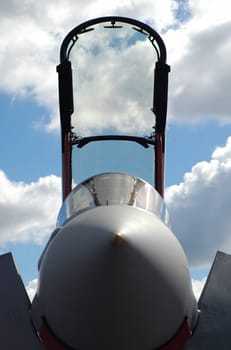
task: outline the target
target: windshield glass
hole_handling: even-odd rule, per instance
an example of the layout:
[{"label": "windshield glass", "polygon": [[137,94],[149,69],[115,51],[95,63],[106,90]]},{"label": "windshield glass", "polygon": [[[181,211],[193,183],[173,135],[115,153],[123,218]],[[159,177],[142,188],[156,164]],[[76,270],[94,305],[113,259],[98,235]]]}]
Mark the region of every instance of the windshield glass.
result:
[{"label": "windshield glass", "polygon": [[152,184],[153,180],[153,150],[152,146],[147,149],[134,142],[120,141],[96,141],[88,144],[79,150],[76,145],[73,150],[72,159],[72,169],[74,182],[73,187],[87,178],[102,172],[121,172],[130,174],[134,176],[138,176]]}]

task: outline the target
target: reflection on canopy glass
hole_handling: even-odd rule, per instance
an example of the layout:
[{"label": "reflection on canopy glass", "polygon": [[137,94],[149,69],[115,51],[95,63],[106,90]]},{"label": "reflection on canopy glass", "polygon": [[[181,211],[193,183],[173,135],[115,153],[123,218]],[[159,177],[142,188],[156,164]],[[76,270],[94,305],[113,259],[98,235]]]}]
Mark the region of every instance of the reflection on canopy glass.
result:
[{"label": "reflection on canopy glass", "polygon": [[73,190],[66,199],[59,213],[57,226],[61,226],[63,223],[74,215],[78,215],[85,211],[99,206],[120,205],[127,205],[141,208],[155,214],[169,226],[169,222],[168,213],[162,198],[158,192],[154,190],[152,186],[140,179],[126,174],[114,173],[108,173],[102,174],[89,178],[77,186]]},{"label": "reflection on canopy glass", "polygon": [[147,149],[134,142],[120,141],[102,141],[90,143],[81,149],[74,147],[72,155],[72,173],[74,182],[73,186],[79,183],[93,175],[95,175],[101,172],[120,172],[129,174],[134,176],[138,176],[151,184],[153,183],[153,150],[152,146]]}]

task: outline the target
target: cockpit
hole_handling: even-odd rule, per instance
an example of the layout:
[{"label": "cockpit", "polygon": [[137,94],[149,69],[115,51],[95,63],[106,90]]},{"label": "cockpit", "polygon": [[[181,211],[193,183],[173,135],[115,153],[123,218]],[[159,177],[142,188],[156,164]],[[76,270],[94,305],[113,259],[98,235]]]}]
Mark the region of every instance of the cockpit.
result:
[{"label": "cockpit", "polygon": [[65,222],[74,215],[78,215],[83,212],[98,206],[124,205],[133,206],[143,209],[157,215],[166,225],[169,225],[169,220],[168,213],[163,200],[159,193],[148,183],[137,177],[122,173],[103,173],[89,178],[75,187],[65,200],[59,214],[58,219],[57,226],[61,226]]}]

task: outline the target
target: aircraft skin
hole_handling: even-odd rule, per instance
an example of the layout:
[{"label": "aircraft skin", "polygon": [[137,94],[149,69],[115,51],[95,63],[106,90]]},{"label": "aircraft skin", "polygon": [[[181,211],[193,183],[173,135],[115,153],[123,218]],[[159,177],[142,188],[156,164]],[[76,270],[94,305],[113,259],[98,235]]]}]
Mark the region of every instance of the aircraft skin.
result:
[{"label": "aircraft skin", "polygon": [[[44,321],[53,334],[71,349],[94,348],[105,349],[159,349],[162,345],[164,350],[172,348],[169,344],[178,336],[178,349],[182,349],[196,323],[197,317],[197,305],[193,293],[187,260],[183,251],[175,236],[156,213],[141,208],[139,203],[142,188],[140,183],[132,206],[129,196],[127,204],[116,203],[119,198],[114,198],[113,204],[102,205],[104,201],[99,201],[104,183],[113,182],[119,176],[128,186],[128,178],[134,183],[134,178],[124,174],[109,173],[97,175],[89,180],[98,198],[97,204],[93,205],[94,200],[92,195],[91,205],[80,213],[68,210],[69,216],[51,238],[39,263],[39,286],[32,307],[32,317],[38,331],[42,328]],[[73,191],[66,200],[70,202],[79,195],[79,191]],[[162,200],[159,194],[152,188],[153,193],[160,204]],[[143,182],[143,187],[152,187],[148,184]],[[146,199],[143,192],[142,205]],[[107,197],[112,201],[110,192]]]},{"label": "aircraft skin", "polygon": [[[167,212],[163,200],[164,178],[164,153],[165,125],[167,106],[167,87],[169,68],[166,63],[165,47],[159,35],[150,27],[138,21],[128,18],[111,16],[91,20],[76,27],[65,38],[61,48],[61,62],[58,68],[61,123],[63,172],[63,204],[58,215],[57,226],[50,238],[38,262],[39,280],[36,294],[31,305],[10,253],[0,256],[0,278],[4,282],[0,284],[0,349],[49,350],[119,350],[203,350],[212,349],[227,350],[231,348],[230,325],[230,301],[231,280],[229,276],[231,265],[231,257],[219,251],[198,304],[193,294],[188,262],[181,245],[170,228]],[[73,138],[71,126],[71,116],[73,112],[71,64],[68,56],[79,35],[92,30],[92,26],[99,23],[106,23],[105,28],[122,28],[121,23],[129,24],[137,31],[148,36],[158,54],[158,61],[155,66],[153,112],[156,118],[155,132],[149,138],[139,137],[106,135],[93,137]],[[71,154],[73,146],[82,147],[89,142],[110,139],[138,142],[143,147],[153,146],[155,154],[155,187],[136,176],[118,172],[110,172],[93,175],[72,189]]]}]

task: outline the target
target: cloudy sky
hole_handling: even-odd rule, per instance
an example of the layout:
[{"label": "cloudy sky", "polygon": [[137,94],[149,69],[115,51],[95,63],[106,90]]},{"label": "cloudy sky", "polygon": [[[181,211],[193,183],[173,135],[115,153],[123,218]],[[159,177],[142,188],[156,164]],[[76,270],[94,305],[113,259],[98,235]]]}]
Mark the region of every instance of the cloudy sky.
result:
[{"label": "cloudy sky", "polygon": [[[0,220],[1,224],[0,245],[0,253],[12,251],[19,270],[30,294],[32,294],[36,284],[37,272],[36,264],[43,247],[54,227],[61,202],[61,186],[60,139],[56,66],[59,62],[59,49],[64,36],[74,27],[87,19],[107,15],[118,15],[136,18],[149,24],[160,33],[166,45],[168,56],[167,62],[171,65],[167,132],[166,193],[165,197],[171,217],[172,228],[184,248],[192,270],[193,283],[197,296],[204,281],[217,250],[221,250],[231,254],[230,224],[231,190],[229,184],[231,177],[231,104],[230,100],[231,82],[231,74],[229,64],[231,52],[231,39],[230,2],[226,0],[155,0],[112,1],[92,0],[54,0],[20,0],[0,1],[0,29],[1,33],[0,46],[0,108],[1,114],[0,143]],[[114,72],[120,68],[118,60]],[[103,125],[97,124],[99,130]]]}]

